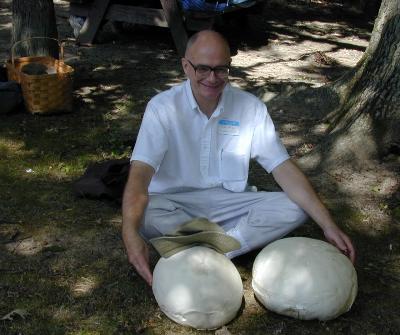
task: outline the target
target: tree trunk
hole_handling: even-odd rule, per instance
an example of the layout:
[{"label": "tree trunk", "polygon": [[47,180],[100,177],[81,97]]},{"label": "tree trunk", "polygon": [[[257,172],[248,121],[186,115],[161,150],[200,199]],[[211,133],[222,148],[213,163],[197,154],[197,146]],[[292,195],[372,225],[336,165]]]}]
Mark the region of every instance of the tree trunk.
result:
[{"label": "tree trunk", "polygon": [[[15,42],[35,37],[43,37],[58,38],[54,5],[52,0],[13,0],[12,5],[12,46]],[[35,39],[16,45],[15,52],[15,56],[45,56],[49,55],[58,58],[58,47],[57,42],[46,39]]]},{"label": "tree trunk", "polygon": [[340,107],[332,114],[327,117],[331,124],[330,133],[320,148],[320,153],[315,153],[314,158],[324,156],[325,166],[347,161],[362,166],[366,160],[375,159],[394,151],[398,153],[400,146],[400,2],[396,0],[383,0],[374,27],[369,45],[362,58],[354,69],[331,87],[336,91],[341,98]]}]

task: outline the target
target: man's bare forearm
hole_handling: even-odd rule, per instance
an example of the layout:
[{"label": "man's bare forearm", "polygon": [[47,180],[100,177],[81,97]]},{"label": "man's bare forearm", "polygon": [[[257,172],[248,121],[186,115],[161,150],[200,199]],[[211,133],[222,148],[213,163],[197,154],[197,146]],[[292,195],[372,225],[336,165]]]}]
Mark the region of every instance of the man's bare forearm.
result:
[{"label": "man's bare forearm", "polygon": [[122,235],[129,261],[133,265],[140,276],[150,285],[152,284],[152,275],[149,266],[149,251],[145,241],[140,236],[139,231],[145,211],[149,201],[148,188],[152,177],[154,173],[154,169],[150,166],[144,163],[138,161],[134,161],[131,166],[128,180],[124,192],[122,208],[123,214]]},{"label": "man's bare forearm", "polygon": [[154,172],[153,168],[146,164],[136,161],[132,163],[128,180],[124,191],[122,207],[123,221],[123,229],[127,229],[131,232],[138,231],[140,227],[143,216],[149,201],[148,189],[152,176]]},{"label": "man's bare forearm", "polygon": [[356,252],[351,240],[335,223],[326,207],[321,201],[308,180],[308,179],[292,161],[288,160],[280,165],[272,172],[275,179],[289,197],[308,213],[311,217],[322,229],[327,240],[338,248],[351,259],[353,263],[355,262]]},{"label": "man's bare forearm", "polygon": [[132,188],[126,188],[124,194],[122,207],[123,219],[123,229],[126,229],[132,232],[137,231],[141,228],[140,227],[144,213],[148,204],[149,199],[148,194],[136,194]]}]

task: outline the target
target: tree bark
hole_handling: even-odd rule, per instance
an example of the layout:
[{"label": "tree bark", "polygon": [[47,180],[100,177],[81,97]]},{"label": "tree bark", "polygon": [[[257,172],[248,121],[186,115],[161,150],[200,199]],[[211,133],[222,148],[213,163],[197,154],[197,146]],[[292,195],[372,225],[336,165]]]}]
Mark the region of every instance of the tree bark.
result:
[{"label": "tree bark", "polygon": [[377,159],[391,152],[398,152],[400,145],[400,2],[396,0],[383,0],[374,27],[369,44],[362,58],[354,69],[338,81],[331,87],[340,97],[341,102],[337,110],[327,117],[331,124],[329,136],[320,147],[320,153],[319,157],[324,156],[325,164],[336,164],[347,161],[362,166],[366,160]]},{"label": "tree bark", "polygon": [[[15,42],[35,37],[43,37],[58,38],[54,5],[52,0],[13,0],[12,5],[12,46]],[[35,39],[16,45],[15,52],[15,56],[45,56],[49,55],[58,58],[58,47],[57,42],[46,39]]]}]

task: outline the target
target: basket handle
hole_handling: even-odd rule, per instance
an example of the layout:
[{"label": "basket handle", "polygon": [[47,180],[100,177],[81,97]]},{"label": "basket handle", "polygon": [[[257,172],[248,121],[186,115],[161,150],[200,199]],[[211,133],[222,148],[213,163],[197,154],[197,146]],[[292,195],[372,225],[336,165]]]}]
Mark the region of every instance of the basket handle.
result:
[{"label": "basket handle", "polygon": [[59,47],[59,53],[60,61],[63,62],[64,58],[64,46],[65,42],[63,41],[60,42],[58,39],[49,37],[32,37],[22,40],[20,40],[14,43],[11,48],[11,61],[13,66],[14,66],[14,62],[15,54],[14,55],[15,48],[18,44],[29,41],[29,40],[38,39],[46,39],[55,40],[57,43]]}]

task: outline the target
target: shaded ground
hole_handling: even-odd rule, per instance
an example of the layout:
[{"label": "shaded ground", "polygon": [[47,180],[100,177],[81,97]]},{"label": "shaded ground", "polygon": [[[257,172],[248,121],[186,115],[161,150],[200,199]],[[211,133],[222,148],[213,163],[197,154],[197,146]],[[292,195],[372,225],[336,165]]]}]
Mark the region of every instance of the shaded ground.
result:
[{"label": "shaded ground", "polygon": [[[116,35],[107,24],[99,37],[101,43],[89,48],[67,47],[67,60],[76,70],[74,97],[75,109],[72,114],[35,116],[22,112],[0,117],[0,318],[19,308],[29,314],[0,321],[0,334],[193,334],[200,333],[173,323],[160,312],[151,291],[136,275],[127,263],[120,237],[121,213],[117,203],[76,198],[71,191],[72,184],[91,162],[128,156],[146,103],[153,95],[184,79],[168,30],[139,27],[132,28],[124,35]],[[322,139],[327,126],[320,120],[336,101],[311,94],[308,88],[316,88],[331,81],[356,64],[367,44],[372,25],[364,16],[341,5],[339,1],[328,5],[323,1],[290,1],[284,7],[268,7],[250,15],[248,25],[243,24],[242,18],[226,17],[222,27],[234,48],[232,83],[260,96],[267,104],[288,149],[296,158],[306,154]],[[240,315],[224,329],[203,334],[397,334],[400,326],[398,311],[400,270],[398,229],[399,225],[399,156],[391,156],[380,162],[371,162],[364,170],[338,166],[328,171],[313,171],[313,181],[338,221],[353,238],[358,250],[359,295],[351,311],[332,322],[304,322],[283,317],[265,310],[254,298],[251,288],[251,269],[256,252],[234,260],[245,283],[245,306]],[[9,0],[0,3],[0,60],[8,57],[11,22]],[[67,22],[68,2],[55,0],[60,37],[72,39],[72,32]],[[261,189],[277,188],[267,175],[254,165],[249,178]],[[311,222],[294,234],[322,238],[319,230]],[[290,95],[294,88],[297,95]],[[153,254],[153,266],[157,259]]]}]

